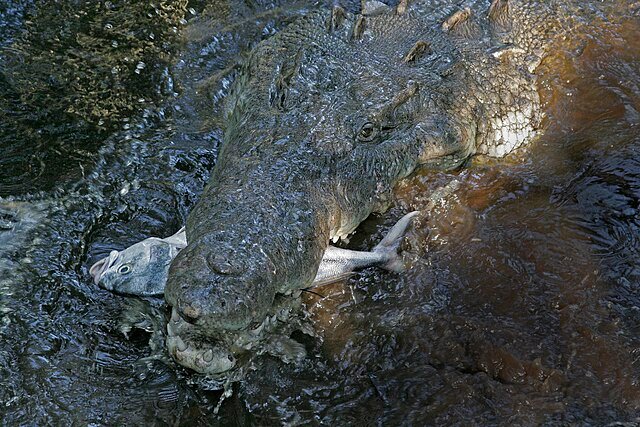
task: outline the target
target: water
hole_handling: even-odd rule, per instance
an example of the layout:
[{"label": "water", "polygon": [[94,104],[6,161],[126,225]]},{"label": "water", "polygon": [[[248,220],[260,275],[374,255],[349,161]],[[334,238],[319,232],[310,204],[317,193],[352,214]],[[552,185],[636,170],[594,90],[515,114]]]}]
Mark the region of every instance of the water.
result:
[{"label": "water", "polygon": [[[398,187],[396,206],[385,215],[367,219],[349,246],[369,249],[404,212],[427,207],[429,193],[455,177],[463,183],[455,199],[436,209],[409,234],[405,249],[411,270],[400,276],[371,269],[346,282],[319,289],[304,299],[320,338],[300,337],[311,356],[300,366],[286,365],[265,355],[214,415],[220,392],[208,391],[195,376],[163,357],[161,338],[139,329],[156,330],[166,313],[161,301],[128,299],[94,287],[87,270],[96,259],[151,235],[166,236],[177,230],[196,201],[214,163],[221,136],[220,105],[235,75],[237,56],[313,5],[308,3],[188,3],[63,2],[56,4],[23,1],[0,6],[0,147],[0,395],[0,417],[5,425],[58,424],[285,424],[535,424],[640,422],[640,299],[639,295],[640,201],[640,52],[638,12],[625,4],[584,3],[599,13],[625,7],[625,18],[608,24],[593,18],[589,30],[561,46],[542,65],[541,91],[547,114],[544,137],[521,153],[500,162],[478,160],[458,173],[420,173]],[[121,89],[105,96],[102,81]],[[142,322],[125,335],[127,324]]]}]

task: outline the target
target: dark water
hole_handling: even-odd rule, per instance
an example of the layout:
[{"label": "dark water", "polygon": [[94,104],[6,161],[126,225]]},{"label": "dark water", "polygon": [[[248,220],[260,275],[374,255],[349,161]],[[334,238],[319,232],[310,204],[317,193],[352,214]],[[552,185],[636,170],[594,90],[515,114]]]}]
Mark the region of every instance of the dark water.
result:
[{"label": "dark water", "polygon": [[319,339],[304,339],[311,357],[298,367],[264,356],[214,415],[220,392],[207,391],[198,378],[164,358],[161,339],[138,329],[124,333],[134,317],[148,329],[158,328],[166,314],[161,302],[118,297],[94,286],[86,270],[96,259],[151,235],[168,236],[183,224],[213,166],[221,136],[220,105],[235,75],[238,56],[313,5],[309,3],[229,2],[8,1],[0,5],[0,419],[4,425],[222,424],[407,424],[583,424],[640,423],[640,131],[640,51],[638,7],[622,2],[591,5],[604,15],[624,16],[616,20],[593,19],[542,64],[541,90],[547,113],[544,136],[523,152],[501,162],[479,161],[454,174],[418,173],[398,188],[396,206],[387,214],[366,220],[350,246],[369,249],[404,211],[425,208],[431,191],[455,177],[463,183],[457,197],[435,210],[409,234],[405,250],[412,269],[400,276],[369,269],[355,278],[305,296]]}]

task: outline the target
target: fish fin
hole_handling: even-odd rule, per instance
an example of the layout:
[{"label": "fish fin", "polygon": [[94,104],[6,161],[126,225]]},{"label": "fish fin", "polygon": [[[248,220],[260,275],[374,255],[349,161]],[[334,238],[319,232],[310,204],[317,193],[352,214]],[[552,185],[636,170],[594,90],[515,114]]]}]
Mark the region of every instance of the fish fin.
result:
[{"label": "fish fin", "polygon": [[407,229],[411,222],[421,211],[414,211],[403,216],[391,229],[379,244],[373,248],[373,252],[383,254],[383,257],[388,260],[381,265],[381,267],[388,270],[396,272],[400,272],[404,271],[404,265],[398,251],[400,245]]},{"label": "fish fin", "polygon": [[179,248],[177,249],[182,249],[187,246],[186,231],[184,226],[173,235],[172,235],[163,239],[159,239]]},{"label": "fish fin", "polygon": [[387,248],[392,248],[397,249],[409,225],[415,216],[416,217],[421,211],[413,211],[403,216],[391,229],[387,234],[380,242],[379,244],[374,247],[373,251],[383,251]]}]

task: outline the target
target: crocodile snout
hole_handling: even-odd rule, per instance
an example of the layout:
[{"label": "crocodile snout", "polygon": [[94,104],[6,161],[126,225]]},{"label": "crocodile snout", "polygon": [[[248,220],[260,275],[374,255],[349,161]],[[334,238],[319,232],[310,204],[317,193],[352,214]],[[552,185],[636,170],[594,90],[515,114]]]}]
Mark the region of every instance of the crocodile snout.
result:
[{"label": "crocodile snout", "polygon": [[243,330],[253,323],[262,321],[273,302],[277,290],[270,283],[269,271],[260,267],[268,263],[260,259],[251,258],[252,253],[246,253],[229,255],[230,251],[223,250],[223,243],[207,242],[207,244],[194,244],[183,249],[172,262],[165,292],[166,301],[176,309],[178,315],[186,322],[198,327],[203,335],[212,336],[222,333]]}]

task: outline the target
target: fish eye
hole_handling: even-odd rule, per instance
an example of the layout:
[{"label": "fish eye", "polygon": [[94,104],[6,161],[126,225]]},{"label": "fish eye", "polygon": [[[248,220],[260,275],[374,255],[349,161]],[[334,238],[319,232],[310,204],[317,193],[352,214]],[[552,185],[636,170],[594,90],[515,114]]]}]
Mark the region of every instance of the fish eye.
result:
[{"label": "fish eye", "polygon": [[368,142],[372,140],[375,136],[377,132],[377,130],[375,124],[371,122],[367,122],[362,125],[362,126],[358,134],[358,139],[361,141]]},{"label": "fish eye", "polygon": [[127,274],[131,271],[131,267],[127,264],[120,266],[117,271],[121,274]]}]

